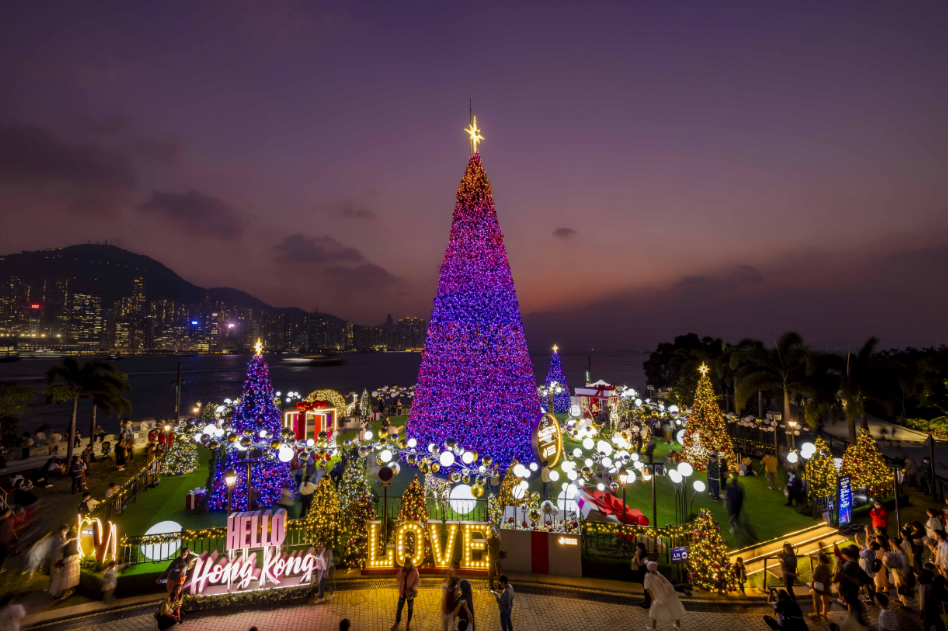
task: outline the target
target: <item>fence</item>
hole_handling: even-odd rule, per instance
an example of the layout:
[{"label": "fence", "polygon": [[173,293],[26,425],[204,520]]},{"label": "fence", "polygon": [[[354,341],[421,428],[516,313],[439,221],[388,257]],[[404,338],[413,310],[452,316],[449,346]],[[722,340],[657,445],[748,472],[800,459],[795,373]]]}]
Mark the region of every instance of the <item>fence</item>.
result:
[{"label": "fence", "polygon": [[636,543],[643,543],[650,557],[657,560],[663,557],[666,564],[671,564],[671,549],[690,545],[693,528],[693,522],[659,528],[592,522],[584,519],[581,526],[583,533],[583,556],[599,555],[614,558],[632,558]]},{"label": "fence", "polygon": [[[426,502],[429,520],[450,521],[469,521],[488,522],[487,498],[477,499],[460,499],[441,501],[427,497]],[[402,496],[386,497],[376,497],[375,509],[379,519],[391,523],[396,521],[401,508]]]},{"label": "fence", "polygon": [[134,501],[140,493],[154,484],[158,479],[164,457],[153,460],[148,464],[134,477],[127,482],[115,493],[98,504],[89,514],[89,518],[98,518],[102,520],[110,520],[117,514],[121,513],[129,502]]}]

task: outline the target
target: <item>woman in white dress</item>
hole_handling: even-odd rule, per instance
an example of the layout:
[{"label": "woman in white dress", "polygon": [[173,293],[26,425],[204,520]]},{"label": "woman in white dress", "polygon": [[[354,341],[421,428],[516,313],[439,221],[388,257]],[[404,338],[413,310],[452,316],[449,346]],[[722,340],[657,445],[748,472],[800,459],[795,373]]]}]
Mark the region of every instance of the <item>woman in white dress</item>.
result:
[{"label": "woman in white dress", "polygon": [[654,561],[647,563],[647,572],[644,579],[644,587],[650,595],[652,602],[649,611],[649,616],[651,620],[651,628],[655,629],[659,621],[666,622],[673,621],[675,629],[680,629],[681,621],[685,611],[673,586],[665,577],[658,573],[658,564]]},{"label": "woman in white dress", "polygon": [[65,600],[73,594],[73,588],[80,583],[80,559],[78,547],[78,538],[75,532],[70,530],[63,533],[61,528],[61,548],[57,555],[59,559],[53,564],[52,579],[49,590],[50,595],[59,600]]}]

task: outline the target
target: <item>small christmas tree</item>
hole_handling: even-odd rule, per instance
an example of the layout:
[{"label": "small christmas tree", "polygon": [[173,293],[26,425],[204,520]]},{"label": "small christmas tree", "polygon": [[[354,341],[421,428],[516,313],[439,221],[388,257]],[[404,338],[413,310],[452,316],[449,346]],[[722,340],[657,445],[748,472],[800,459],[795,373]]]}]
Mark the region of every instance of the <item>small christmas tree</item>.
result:
[{"label": "small christmas tree", "polygon": [[185,475],[194,472],[198,466],[198,451],[197,444],[185,433],[175,433],[169,450],[162,463],[162,473],[165,475]]},{"label": "small christmas tree", "polygon": [[717,403],[710,379],[707,375],[708,367],[702,364],[700,370],[702,374],[699,379],[695,399],[683,438],[683,457],[695,470],[705,471],[710,453],[717,453],[730,470],[737,470],[737,461],[730,435],[727,430],[727,423]]},{"label": "small christmas tree", "polygon": [[862,428],[855,445],[850,445],[845,451],[840,476],[851,476],[851,483],[853,488],[867,488],[870,495],[880,497],[888,492],[892,484],[892,474],[886,465],[885,460],[868,430]]},{"label": "small christmas tree", "polygon": [[360,418],[366,420],[371,418],[373,412],[372,405],[372,400],[368,392],[364,389],[359,401],[359,412]]},{"label": "small christmas tree", "polygon": [[[558,347],[554,346],[549,369],[544,384],[547,389],[555,382],[562,388],[562,392],[554,395],[553,400],[553,409],[547,411],[558,413],[565,413],[569,412],[570,404],[570,396],[565,375],[563,372],[560,357],[558,354]],[[545,408],[549,405],[548,400],[541,401],[541,406]]]},{"label": "small christmas tree", "polygon": [[514,473],[514,468],[518,463],[515,459],[506,470],[505,475],[502,481],[499,495],[499,499],[502,506],[517,506],[519,503],[513,494],[514,488],[518,486],[520,482],[519,478]]},{"label": "small christmas tree", "polygon": [[814,454],[808,461],[805,468],[808,492],[809,498],[823,498],[835,496],[838,477],[838,473],[829,448],[821,437],[814,442],[815,450]]},{"label": "small christmas tree", "polygon": [[737,583],[730,567],[727,548],[718,524],[707,509],[702,509],[695,522],[688,558],[688,571],[690,583],[695,586],[708,591],[731,591],[737,589]]},{"label": "small christmas tree", "polygon": [[320,480],[314,493],[311,508],[306,517],[306,526],[309,537],[309,541],[315,544],[324,543],[328,548],[337,549],[345,529],[342,518],[340,503],[333,485],[328,475],[324,475]]},{"label": "small christmas tree", "polygon": [[339,501],[343,516],[346,538],[341,562],[342,566],[350,568],[360,568],[364,566],[367,557],[368,543],[368,535],[367,522],[377,519],[374,499],[365,472],[365,460],[354,455],[349,456],[339,488]]},{"label": "small christmas tree", "polygon": [[[396,523],[396,527],[404,523],[413,522],[419,523],[427,532],[428,514],[424,489],[416,476],[403,494]],[[410,554],[414,553],[413,545],[417,545],[418,541],[411,543],[406,543],[406,553]],[[430,544],[426,537],[424,542],[425,548],[425,558],[430,557]]]}]

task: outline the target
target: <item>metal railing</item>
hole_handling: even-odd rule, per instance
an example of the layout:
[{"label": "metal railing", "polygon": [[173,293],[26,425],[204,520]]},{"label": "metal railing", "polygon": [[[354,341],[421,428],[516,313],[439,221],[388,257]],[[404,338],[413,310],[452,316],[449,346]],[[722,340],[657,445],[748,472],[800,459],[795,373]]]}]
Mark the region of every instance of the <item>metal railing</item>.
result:
[{"label": "metal railing", "polygon": [[[426,503],[429,520],[448,521],[474,521],[485,522],[489,521],[487,503],[487,498],[440,501],[427,496]],[[375,503],[376,513],[379,519],[391,523],[395,523],[401,508],[402,496],[386,497],[377,497]]]},{"label": "metal railing", "polygon": [[89,514],[89,518],[98,518],[104,520],[112,519],[117,514],[121,513],[129,502],[134,501],[141,492],[153,485],[159,476],[164,456],[154,460],[143,468],[138,474],[128,481],[115,493],[98,504]]},{"label": "metal railing", "polygon": [[583,535],[583,556],[602,556],[614,558],[630,558],[634,555],[636,543],[644,543],[649,557],[657,560],[663,558],[666,563],[671,564],[671,549],[691,545],[693,522],[658,528],[647,526],[623,526],[619,524],[592,522],[582,519],[581,524]]}]

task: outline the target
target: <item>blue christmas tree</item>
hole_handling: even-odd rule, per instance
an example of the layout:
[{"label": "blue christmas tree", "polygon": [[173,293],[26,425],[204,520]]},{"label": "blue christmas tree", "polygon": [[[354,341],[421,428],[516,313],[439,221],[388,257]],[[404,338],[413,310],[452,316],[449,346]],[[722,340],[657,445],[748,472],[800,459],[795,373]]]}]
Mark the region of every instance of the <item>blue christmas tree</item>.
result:
[{"label": "blue christmas tree", "polygon": [[[224,475],[229,469],[233,469],[237,474],[231,497],[231,511],[250,511],[248,504],[248,480],[246,460],[252,459],[250,478],[256,500],[254,508],[261,509],[273,505],[280,497],[284,488],[294,486],[289,463],[285,463],[276,458],[269,443],[279,437],[282,428],[281,414],[274,401],[274,392],[270,379],[267,365],[263,358],[258,342],[257,353],[249,362],[243,392],[232,421],[233,433],[225,439],[210,491],[208,506],[212,509],[226,509],[228,505],[228,495]],[[265,437],[260,434],[261,430],[266,432]]]},{"label": "blue christmas tree", "polygon": [[[557,383],[563,388],[562,392],[554,395],[553,408],[552,412],[561,413],[565,413],[569,412],[570,404],[570,396],[565,375],[562,370],[561,362],[558,352],[558,347],[554,346],[549,369],[544,384],[548,389],[553,382]],[[548,404],[548,400],[545,400],[540,403],[545,408]]]},{"label": "blue christmas tree", "polygon": [[484,456],[489,455],[503,466],[515,458],[523,462],[532,461],[531,431],[540,414],[533,371],[524,336],[516,293],[488,180],[478,152],[471,157],[458,190],[449,241],[441,268],[438,291],[435,299],[407,430],[420,444],[435,443],[441,447],[448,438],[457,439],[462,446]]}]

